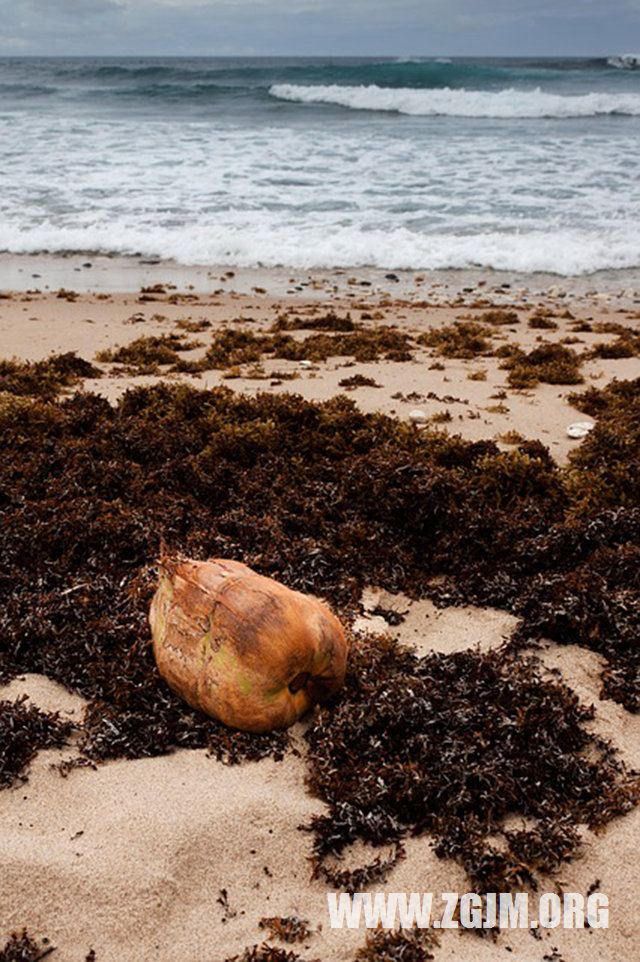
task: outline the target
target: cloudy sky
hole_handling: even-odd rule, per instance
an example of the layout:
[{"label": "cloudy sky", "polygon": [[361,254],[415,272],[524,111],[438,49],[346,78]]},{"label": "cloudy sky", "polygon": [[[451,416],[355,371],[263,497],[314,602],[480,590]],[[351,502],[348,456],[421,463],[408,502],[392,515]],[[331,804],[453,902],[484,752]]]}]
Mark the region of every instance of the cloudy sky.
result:
[{"label": "cloudy sky", "polygon": [[640,51],[640,0],[0,0],[0,55],[38,54],[183,55],[369,55],[454,55],[603,54]]}]

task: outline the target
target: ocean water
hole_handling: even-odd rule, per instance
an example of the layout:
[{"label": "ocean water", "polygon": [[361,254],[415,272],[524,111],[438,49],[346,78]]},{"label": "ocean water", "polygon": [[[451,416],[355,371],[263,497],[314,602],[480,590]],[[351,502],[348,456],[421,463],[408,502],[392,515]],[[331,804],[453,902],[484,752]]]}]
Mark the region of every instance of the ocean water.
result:
[{"label": "ocean water", "polygon": [[600,59],[117,59],[0,59],[0,250],[14,253],[79,251],[171,258],[185,264],[313,267],[454,268],[485,267],[525,272],[548,271],[564,275],[640,267],[640,57],[615,55]]}]

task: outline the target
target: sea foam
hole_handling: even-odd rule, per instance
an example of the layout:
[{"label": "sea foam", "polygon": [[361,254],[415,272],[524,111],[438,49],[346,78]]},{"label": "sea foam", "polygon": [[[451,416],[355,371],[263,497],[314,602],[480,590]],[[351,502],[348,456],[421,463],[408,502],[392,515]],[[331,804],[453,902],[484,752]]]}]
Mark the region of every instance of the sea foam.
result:
[{"label": "sea foam", "polygon": [[303,103],[317,103],[332,104],[358,110],[394,112],[416,116],[455,116],[473,118],[560,118],[593,117],[601,115],[619,115],[640,116],[640,94],[593,92],[587,94],[567,96],[543,91],[539,88],[531,90],[507,89],[496,91],[442,88],[428,89],[381,87],[374,85],[359,86],[274,84],[270,89],[271,95],[278,99]]}]

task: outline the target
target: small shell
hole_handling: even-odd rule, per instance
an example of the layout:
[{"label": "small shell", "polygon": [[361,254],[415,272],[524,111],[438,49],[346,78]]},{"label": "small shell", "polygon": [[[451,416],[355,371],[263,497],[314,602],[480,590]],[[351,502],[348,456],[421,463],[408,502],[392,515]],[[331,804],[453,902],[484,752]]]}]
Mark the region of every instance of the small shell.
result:
[{"label": "small shell", "polygon": [[424,410],[420,409],[414,409],[409,412],[408,416],[409,420],[419,423],[423,423],[429,420],[429,415]]},{"label": "small shell", "polygon": [[580,439],[586,437],[595,426],[593,422],[585,422],[574,422],[567,427],[566,432],[569,437],[575,439]]}]

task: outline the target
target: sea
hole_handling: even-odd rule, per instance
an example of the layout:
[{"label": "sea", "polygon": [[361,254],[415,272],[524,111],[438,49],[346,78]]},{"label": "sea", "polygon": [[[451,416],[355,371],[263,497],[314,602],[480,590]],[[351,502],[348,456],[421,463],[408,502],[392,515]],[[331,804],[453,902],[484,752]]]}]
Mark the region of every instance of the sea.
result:
[{"label": "sea", "polygon": [[364,267],[395,269],[489,268],[527,273],[543,271],[566,276],[640,267],[640,55],[615,53],[603,58],[208,58],[0,58],[0,251],[9,253],[72,252],[172,259],[184,265],[289,266],[304,269]]}]

